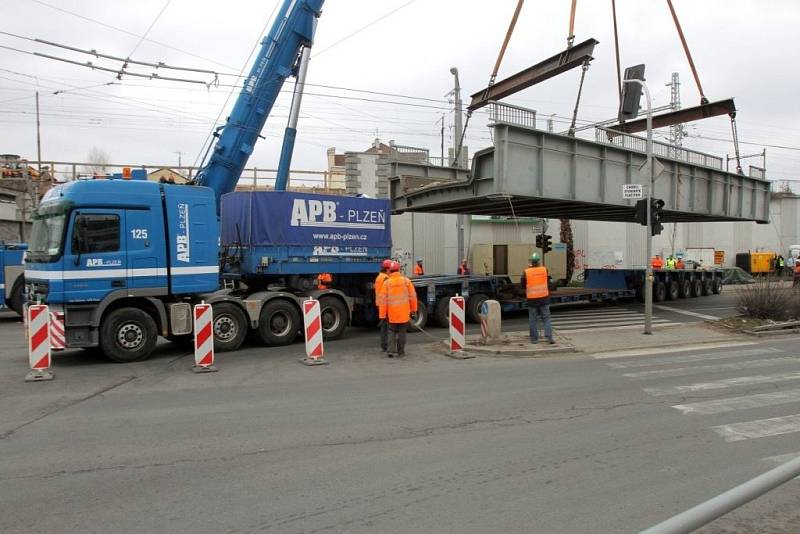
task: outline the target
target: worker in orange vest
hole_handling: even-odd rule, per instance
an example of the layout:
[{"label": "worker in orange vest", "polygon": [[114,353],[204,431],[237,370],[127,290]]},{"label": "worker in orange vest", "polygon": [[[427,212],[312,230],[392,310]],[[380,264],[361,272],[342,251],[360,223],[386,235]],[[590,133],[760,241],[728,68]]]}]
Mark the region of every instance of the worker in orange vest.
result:
[{"label": "worker in orange vest", "polygon": [[529,261],[529,267],[522,273],[521,282],[526,291],[527,305],[529,318],[530,340],[533,344],[538,343],[538,330],[536,321],[537,315],[541,317],[544,329],[544,335],[550,344],[555,344],[553,336],[549,306],[549,292],[548,281],[549,277],[546,267],[540,265],[540,258],[538,253],[533,253]]},{"label": "worker in orange vest", "polygon": [[675,264],[675,268],[681,270],[685,269],[685,263],[684,263],[682,258],[679,257],[676,262]]},{"label": "worker in orange vest", "polygon": [[407,326],[412,314],[417,314],[417,299],[414,287],[410,280],[400,273],[400,264],[394,260],[391,264],[389,277],[384,281],[381,292],[381,297],[379,305],[379,317],[388,322],[389,340],[387,355],[391,357],[400,357],[404,356]]},{"label": "worker in orange vest", "polygon": [[[387,259],[382,262],[381,269],[375,280],[374,286],[376,307],[377,305],[379,310],[383,299],[383,295],[382,291],[384,283],[388,278],[392,260]],[[382,352],[386,352],[388,348],[388,322],[384,319],[379,319],[380,335],[380,345]]]},{"label": "worker in orange vest", "polygon": [[413,270],[413,275],[416,276],[422,276],[426,273],[424,273],[423,260],[422,258],[416,258],[416,263]]},{"label": "worker in orange vest", "polygon": [[793,287],[794,286],[800,285],[800,260],[796,260],[794,268]]},{"label": "worker in orange vest", "polygon": [[664,267],[664,262],[660,255],[656,254],[654,258],[651,261],[651,265],[653,269],[663,269]]},{"label": "worker in orange vest", "polygon": [[318,289],[329,289],[332,283],[333,279],[331,273],[320,273],[317,278],[317,283]]}]

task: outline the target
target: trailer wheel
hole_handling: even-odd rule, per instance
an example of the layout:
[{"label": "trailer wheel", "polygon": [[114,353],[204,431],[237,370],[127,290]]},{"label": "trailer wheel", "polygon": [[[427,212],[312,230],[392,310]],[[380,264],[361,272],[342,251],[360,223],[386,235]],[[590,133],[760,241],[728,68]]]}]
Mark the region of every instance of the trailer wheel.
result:
[{"label": "trailer wheel", "polygon": [[411,332],[415,332],[420,331],[425,327],[428,321],[428,309],[426,303],[421,300],[417,300],[417,311],[416,318],[412,318],[410,322],[411,324]]},{"label": "trailer wheel", "polygon": [[677,281],[673,280],[667,285],[667,296],[666,294],[668,300],[677,300],[679,297],[679,285]]},{"label": "trailer wheel", "polygon": [[702,289],[703,285],[701,280],[698,278],[696,278],[691,281],[691,297],[698,297],[702,295]]},{"label": "trailer wheel", "polygon": [[712,292],[717,295],[721,293],[722,287],[722,282],[721,278],[718,277],[714,279],[713,283]]},{"label": "trailer wheel", "polygon": [[281,346],[291,344],[296,338],[301,327],[300,316],[298,311],[295,305],[285,300],[274,300],[269,302],[263,307],[259,317],[258,335],[261,341],[269,346]]},{"label": "trailer wheel", "polygon": [[653,300],[656,302],[663,302],[666,298],[667,292],[665,283],[660,281],[656,281],[653,287]]},{"label": "trailer wheel", "polygon": [[9,307],[15,312],[22,316],[25,299],[24,292],[24,283],[23,276],[19,276],[13,284],[8,303]]},{"label": "trailer wheel", "polygon": [[475,323],[480,323],[479,313],[483,303],[490,299],[484,294],[478,293],[473,295],[468,299],[466,313],[466,318],[468,322]]},{"label": "trailer wheel", "polygon": [[326,341],[340,338],[344,333],[348,325],[348,310],[344,303],[336,297],[324,297],[320,299],[320,309],[323,337]]},{"label": "trailer wheel", "polygon": [[712,294],[713,290],[713,281],[710,279],[704,279],[702,283],[702,296],[708,296]]},{"label": "trailer wheel", "polygon": [[155,322],[146,312],[138,308],[124,307],[112,311],[104,319],[100,331],[100,346],[103,353],[109,360],[119,363],[127,363],[147,359],[151,354],[156,344],[158,334]]},{"label": "trailer wheel", "polygon": [[691,281],[687,278],[684,279],[679,282],[679,298],[687,298],[691,296],[691,292],[692,290],[691,285]]},{"label": "trailer wheel", "polygon": [[228,302],[221,302],[216,304],[212,304],[213,319],[212,324],[214,339],[214,345],[215,351],[220,352],[233,351],[238,349],[242,344],[247,336],[248,324],[245,314],[241,308],[235,304]]},{"label": "trailer wheel", "polygon": [[434,309],[434,323],[438,326],[444,328],[449,327],[449,296],[443,296],[437,300]]}]

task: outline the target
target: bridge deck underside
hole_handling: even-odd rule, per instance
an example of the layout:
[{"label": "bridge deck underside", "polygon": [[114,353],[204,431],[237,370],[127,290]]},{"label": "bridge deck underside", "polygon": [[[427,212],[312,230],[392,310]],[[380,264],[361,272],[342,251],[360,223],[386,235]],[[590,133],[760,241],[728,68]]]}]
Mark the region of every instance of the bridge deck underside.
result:
[{"label": "bridge deck underside", "polygon": [[[524,216],[631,222],[635,222],[635,200],[622,198],[622,185],[647,182],[638,172],[646,158],[643,152],[508,124],[496,124],[494,130],[494,146],[475,153],[471,171],[415,163],[393,162],[390,181],[393,212],[398,213],[406,211],[452,213],[498,216]],[[653,196],[665,201],[663,222],[769,221],[770,183],[766,181],[688,162],[658,157],[666,170],[656,179]]]}]

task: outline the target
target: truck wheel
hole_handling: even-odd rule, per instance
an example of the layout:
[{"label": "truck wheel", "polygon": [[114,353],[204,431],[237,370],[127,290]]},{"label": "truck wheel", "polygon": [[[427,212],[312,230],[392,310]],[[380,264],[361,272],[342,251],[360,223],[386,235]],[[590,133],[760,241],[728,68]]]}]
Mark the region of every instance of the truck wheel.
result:
[{"label": "truck wheel", "polygon": [[466,318],[468,322],[475,323],[480,323],[479,313],[483,303],[489,300],[487,295],[478,293],[473,295],[468,299],[466,307]]},{"label": "truck wheel", "polygon": [[155,322],[146,312],[138,308],[127,307],[117,309],[109,313],[103,321],[100,332],[100,347],[105,356],[112,361],[119,363],[127,363],[143,360],[148,358],[156,344],[158,334]]},{"label": "truck wheel", "polygon": [[245,314],[240,307],[235,304],[228,302],[221,302],[212,305],[213,320],[212,324],[214,339],[214,348],[216,352],[223,352],[237,350],[242,344],[246,337],[248,329],[248,323]]},{"label": "truck wheel", "polygon": [[8,303],[9,307],[15,312],[22,316],[25,299],[24,292],[24,284],[23,277],[21,276],[14,282]]},{"label": "truck wheel", "polygon": [[691,281],[688,279],[682,279],[679,284],[679,297],[683,299],[684,298],[688,298],[691,294]]},{"label": "truck wheel", "polygon": [[434,309],[434,323],[438,326],[446,329],[449,325],[449,297],[440,297],[436,302]]},{"label": "truck wheel", "polygon": [[702,289],[703,285],[701,279],[697,278],[691,281],[691,297],[698,297],[702,295]]},{"label": "truck wheel", "polygon": [[712,288],[712,292],[717,295],[721,294],[722,286],[722,282],[721,278],[716,278],[714,279]]},{"label": "truck wheel", "polygon": [[301,326],[300,315],[295,305],[285,300],[274,300],[269,302],[263,307],[259,317],[258,335],[262,342],[269,346],[282,346],[291,344],[296,338]]},{"label": "truck wheel", "polygon": [[411,324],[408,332],[417,332],[421,329],[425,328],[428,321],[428,311],[426,303],[421,300],[417,300],[417,312],[416,319],[412,318],[410,322]]},{"label": "truck wheel", "polygon": [[677,300],[679,297],[679,285],[677,281],[673,280],[668,284],[667,289],[667,300]]},{"label": "truck wheel", "polygon": [[348,311],[344,303],[336,297],[324,297],[320,299],[320,308],[323,336],[324,340],[331,340],[340,338],[344,333],[348,325]]},{"label": "truck wheel", "polygon": [[659,281],[654,284],[653,289],[653,300],[656,302],[661,302],[665,300],[667,292],[664,282]]},{"label": "truck wheel", "polygon": [[708,296],[712,294],[713,288],[713,283],[711,279],[704,279],[702,283],[702,296]]}]

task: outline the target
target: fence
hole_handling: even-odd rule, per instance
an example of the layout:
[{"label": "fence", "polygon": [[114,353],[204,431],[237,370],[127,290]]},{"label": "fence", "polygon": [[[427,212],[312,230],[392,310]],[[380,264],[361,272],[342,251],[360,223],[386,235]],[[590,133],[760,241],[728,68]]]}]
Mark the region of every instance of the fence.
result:
[{"label": "fence", "polygon": [[[723,158],[700,152],[659,142],[653,140],[653,154],[657,157],[661,157],[713,168],[719,170],[724,170],[723,163]],[[647,138],[632,135],[601,127],[595,127],[595,142],[612,145],[639,152],[646,153]]]},{"label": "fence", "polygon": [[522,107],[493,101],[489,103],[489,115],[491,124],[504,123],[516,125],[531,128],[536,128],[536,111]]}]

